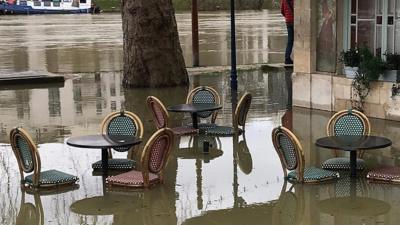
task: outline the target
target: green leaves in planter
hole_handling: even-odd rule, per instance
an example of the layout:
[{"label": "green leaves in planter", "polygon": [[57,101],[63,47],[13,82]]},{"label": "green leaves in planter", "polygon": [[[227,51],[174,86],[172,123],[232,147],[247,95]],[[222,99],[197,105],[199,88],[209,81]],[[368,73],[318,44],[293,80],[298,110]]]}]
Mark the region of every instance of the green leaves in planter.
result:
[{"label": "green leaves in planter", "polygon": [[346,51],[342,51],[340,55],[339,61],[343,63],[345,66],[354,67],[358,67],[360,63],[361,58],[359,53],[358,48],[352,48]]},{"label": "green leaves in planter", "polygon": [[374,56],[372,52],[366,47],[364,47],[359,49],[359,52],[361,57],[359,69],[359,73],[364,74],[368,80],[377,80],[384,69],[384,64],[381,58],[379,57]]},{"label": "green leaves in planter", "polygon": [[385,54],[386,58],[385,67],[386,70],[400,70],[400,55],[396,53],[392,53],[386,52]]}]

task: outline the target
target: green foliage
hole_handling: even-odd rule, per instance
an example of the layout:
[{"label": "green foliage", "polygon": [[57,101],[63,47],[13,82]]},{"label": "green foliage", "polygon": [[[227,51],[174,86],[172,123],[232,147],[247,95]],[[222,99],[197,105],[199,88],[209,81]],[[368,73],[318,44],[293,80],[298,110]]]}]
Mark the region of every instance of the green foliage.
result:
[{"label": "green foliage", "polygon": [[358,49],[359,48],[352,48],[346,51],[342,51],[340,55],[339,61],[343,63],[345,66],[354,67],[359,67],[360,61],[360,55]]},{"label": "green foliage", "polygon": [[113,12],[120,11],[121,7],[121,0],[96,0],[92,1],[98,6],[101,8],[100,9],[104,11],[105,12]]},{"label": "green foliage", "polygon": [[400,55],[396,53],[391,53],[387,52],[386,54],[385,52],[386,60],[385,65],[385,69],[390,70],[400,70]]},{"label": "green foliage", "polygon": [[370,91],[370,82],[378,79],[384,68],[384,65],[381,58],[374,56],[372,52],[366,47],[361,47],[358,51],[360,58],[359,69],[355,77],[352,82],[352,87],[354,91],[354,94],[352,98],[352,107],[360,111],[363,111],[366,98]]}]

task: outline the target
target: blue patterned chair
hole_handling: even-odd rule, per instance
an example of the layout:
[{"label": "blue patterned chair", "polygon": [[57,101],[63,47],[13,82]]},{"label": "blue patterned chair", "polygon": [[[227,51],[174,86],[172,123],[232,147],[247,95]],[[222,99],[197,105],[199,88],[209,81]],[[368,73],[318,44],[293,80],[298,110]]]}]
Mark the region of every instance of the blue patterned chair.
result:
[{"label": "blue patterned chair", "polygon": [[[164,105],[159,99],[153,96],[148,96],[146,101],[149,109],[152,113],[154,120],[157,129],[160,129],[168,127],[169,114]],[[170,128],[174,133],[174,134],[178,136],[193,135],[198,134],[198,130],[188,126],[183,126],[179,127],[174,127]]]},{"label": "blue patterned chair", "polygon": [[[41,171],[41,162],[39,153],[37,148],[29,134],[25,130],[21,128],[13,128],[10,133],[10,141],[12,148],[13,152],[17,159],[21,178],[21,184],[24,189],[25,187],[34,191],[39,191],[40,189],[63,188],[70,186],[75,186],[77,181],[78,181],[78,177],[56,170]],[[24,174],[29,174],[28,176],[24,176]]]},{"label": "blue patterned chair", "polygon": [[239,134],[239,135],[243,133],[245,129],[245,125],[248,112],[249,111],[252,99],[252,95],[250,93],[246,92],[241,98],[239,101],[237,106],[235,110],[233,127],[223,126],[219,126],[217,125],[213,127],[211,127],[205,130],[205,134],[207,135],[216,136],[231,136],[235,134]]},{"label": "blue patterned chair", "polygon": [[[101,133],[111,135],[129,135],[136,136],[142,139],[143,133],[143,126],[142,122],[139,117],[135,114],[131,112],[127,111],[122,111],[120,112],[114,112],[109,114],[103,121],[101,127]],[[137,145],[132,147],[122,147],[114,148],[115,151],[120,152],[129,152],[127,158],[113,158],[111,149],[108,150],[109,159],[108,160],[108,168],[111,170],[130,170],[135,168],[135,162],[130,156],[132,153],[138,146]],[[95,170],[99,170],[102,169],[102,164],[100,160],[92,164],[92,168]]]},{"label": "blue patterned chair", "polygon": [[[302,147],[300,143],[297,138],[291,131],[284,127],[278,127],[273,129],[272,134],[272,138],[275,149],[279,156],[282,166],[284,173],[285,178],[290,182],[309,183],[315,183],[337,179],[339,177],[339,173],[314,167],[305,167],[305,162]],[[286,173],[288,169],[290,172]]]},{"label": "blue patterned chair", "polygon": [[[370,124],[368,118],[362,113],[356,110],[349,109],[351,110],[343,110],[336,113],[332,116],[327,125],[327,135],[330,136],[355,135],[370,135]],[[335,157],[327,160],[322,163],[322,168],[332,170],[350,170],[350,157],[339,157],[339,151],[333,150]],[[361,159],[364,153],[363,151],[359,151],[357,162],[357,170],[363,170],[365,166],[365,162]]]},{"label": "blue patterned chair", "polygon": [[[213,104],[220,105],[221,103],[220,97],[217,91],[214,89],[208,86],[200,86],[190,91],[190,92],[187,97],[186,103],[189,104]],[[198,127],[200,131],[204,131],[216,126],[215,123],[216,117],[217,119],[218,110],[214,110],[216,111],[210,111],[202,112],[197,114],[199,118],[203,118],[203,119],[211,117],[211,123],[198,123]],[[188,125],[191,126],[191,124]]]}]

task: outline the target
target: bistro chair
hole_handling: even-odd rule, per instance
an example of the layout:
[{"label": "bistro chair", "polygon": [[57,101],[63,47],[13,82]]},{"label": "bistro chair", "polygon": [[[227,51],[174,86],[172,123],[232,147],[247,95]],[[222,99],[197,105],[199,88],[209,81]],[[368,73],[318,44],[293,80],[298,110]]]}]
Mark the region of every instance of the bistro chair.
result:
[{"label": "bistro chair", "polygon": [[385,167],[372,170],[367,173],[367,178],[371,181],[389,183],[400,184],[400,167],[396,166],[387,166],[389,167]]},{"label": "bistro chair", "polygon": [[[290,182],[309,183],[316,183],[336,179],[340,176],[338,173],[314,167],[305,167],[305,163],[303,151],[302,147],[299,141],[295,135],[291,131],[284,127],[278,127],[273,129],[272,134],[272,138],[274,147],[279,156],[284,173],[285,178]],[[286,173],[288,169],[290,172]]]},{"label": "bistro chair", "polygon": [[[213,104],[220,105],[221,103],[220,97],[217,91],[214,89],[208,86],[200,86],[190,91],[190,92],[187,97],[186,103],[189,104]],[[202,130],[206,130],[210,128],[215,126],[215,121],[217,117],[218,111],[219,110],[214,110],[216,111],[209,111],[197,113],[198,117],[203,118],[203,119],[208,118],[211,116],[211,123],[198,123],[198,127]]]},{"label": "bistro chair", "polygon": [[[103,121],[101,125],[101,133],[109,135],[130,135],[142,138],[144,130],[142,121],[137,115],[131,112],[127,111],[123,111],[119,112],[114,112],[109,114]],[[108,158],[108,168],[112,170],[129,170],[135,168],[135,161],[129,157],[125,158],[113,158],[111,148],[108,151],[109,160]],[[133,152],[136,146],[132,147],[122,147],[114,148],[115,151],[120,152]],[[99,170],[102,169],[102,164],[101,160],[100,160],[92,164],[92,168],[95,170]]]},{"label": "bistro chair", "polygon": [[171,129],[167,128],[163,128],[155,132],[150,138],[145,146],[141,156],[141,171],[136,170],[132,170],[115,176],[111,176],[106,179],[106,183],[111,186],[138,187],[147,188],[152,186],[158,183],[163,183],[163,171],[166,165],[171,149],[173,145],[174,135]]},{"label": "bistro chair", "polygon": [[[17,159],[21,178],[21,186],[36,191],[40,191],[40,189],[63,188],[63,187],[74,186],[78,180],[78,177],[57,170],[53,170],[41,171],[41,163],[40,156],[38,150],[31,137],[24,129],[20,128],[13,128],[10,133],[10,141],[12,149]],[[23,175],[28,173],[32,173],[25,177]]]},{"label": "bistro chair", "polygon": [[[328,136],[356,135],[370,135],[370,123],[368,119],[364,114],[359,111],[352,109],[340,111],[334,114],[328,122],[326,130]],[[335,157],[327,160],[322,163],[322,169],[339,170],[350,170],[350,157],[339,157],[339,154],[337,150],[333,150]],[[364,151],[359,151],[357,162],[357,170],[363,170],[365,166],[365,163],[363,159],[360,159],[363,157]]]},{"label": "bistro chair", "polygon": [[239,101],[237,106],[235,110],[234,117],[233,127],[221,126],[217,125],[206,130],[205,129],[205,133],[206,135],[217,136],[231,136],[235,134],[239,134],[239,135],[243,133],[245,129],[245,125],[248,112],[249,111],[252,99],[252,95],[250,93],[246,92],[241,98]]},{"label": "bistro chair", "polygon": [[[169,114],[164,105],[159,99],[153,96],[148,96],[146,101],[148,107],[152,113],[154,120],[157,129],[160,129],[168,127]],[[180,127],[175,127],[171,128],[174,134],[178,136],[193,135],[198,133],[198,129],[195,129],[191,127],[186,126],[182,126]]]}]

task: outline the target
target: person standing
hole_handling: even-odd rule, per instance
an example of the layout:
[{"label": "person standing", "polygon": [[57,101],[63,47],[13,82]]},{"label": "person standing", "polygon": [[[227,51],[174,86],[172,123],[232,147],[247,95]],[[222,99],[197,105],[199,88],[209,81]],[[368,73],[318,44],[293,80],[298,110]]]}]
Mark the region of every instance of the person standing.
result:
[{"label": "person standing", "polygon": [[291,59],[291,55],[293,47],[294,37],[294,0],[281,0],[281,13],[285,18],[287,29],[288,34],[287,45],[285,53],[285,64],[293,64],[293,60]]}]

